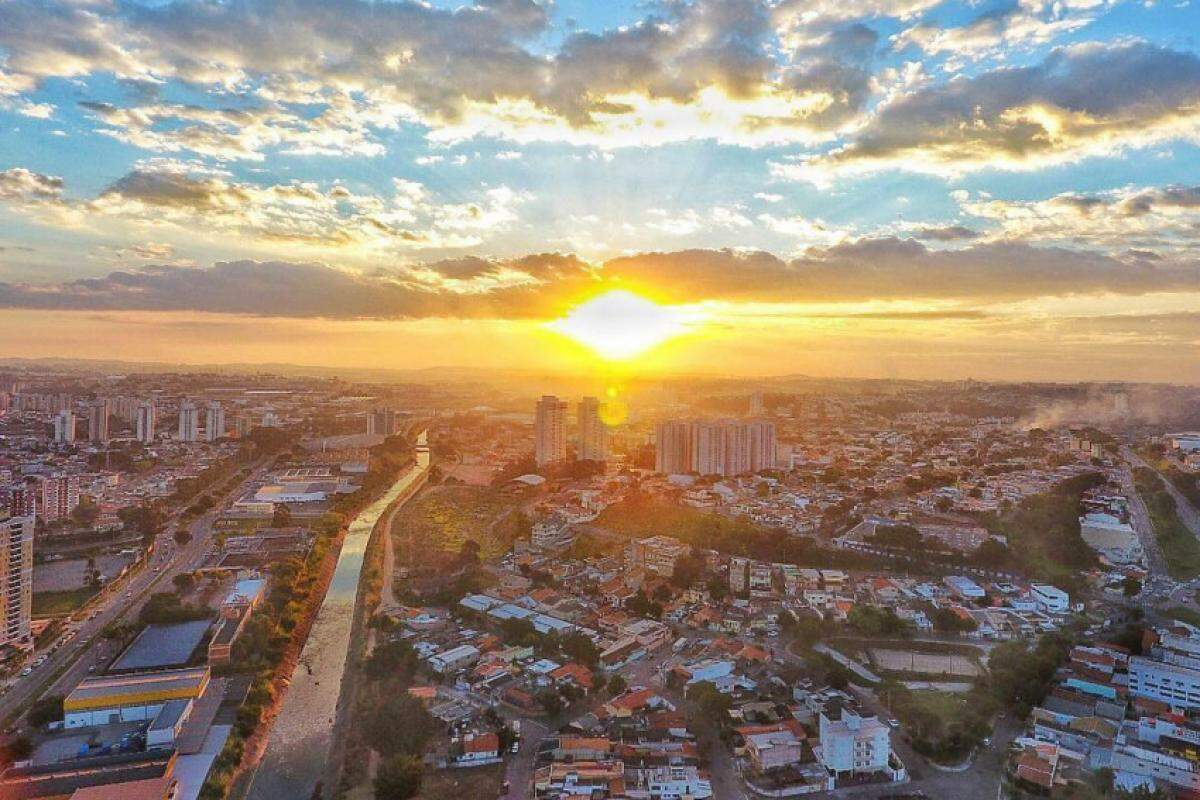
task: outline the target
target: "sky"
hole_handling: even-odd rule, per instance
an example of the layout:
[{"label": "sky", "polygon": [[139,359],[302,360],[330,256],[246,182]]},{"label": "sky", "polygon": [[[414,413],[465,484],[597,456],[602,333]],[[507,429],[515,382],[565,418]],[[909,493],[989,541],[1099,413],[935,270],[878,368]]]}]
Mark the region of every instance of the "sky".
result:
[{"label": "sky", "polygon": [[[618,366],[631,371],[886,377],[1200,382],[1200,9],[1195,0],[621,0],[331,1],[309,0],[0,0],[0,355],[219,363],[275,362],[402,368],[454,366],[566,370],[615,368],[561,324],[580,303],[618,288],[671,308],[673,336]],[[615,325],[651,329],[656,321],[631,312]]]}]

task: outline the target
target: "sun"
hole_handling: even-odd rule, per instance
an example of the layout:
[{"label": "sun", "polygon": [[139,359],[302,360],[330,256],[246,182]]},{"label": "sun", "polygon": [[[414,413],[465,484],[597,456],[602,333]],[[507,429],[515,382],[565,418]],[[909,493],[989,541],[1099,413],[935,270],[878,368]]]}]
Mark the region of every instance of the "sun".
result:
[{"label": "sun", "polygon": [[562,318],[549,323],[550,328],[583,344],[605,359],[612,360],[628,360],[669,339],[685,333],[689,326],[689,316],[680,309],[660,305],[649,299],[625,290],[611,290],[576,307]]}]

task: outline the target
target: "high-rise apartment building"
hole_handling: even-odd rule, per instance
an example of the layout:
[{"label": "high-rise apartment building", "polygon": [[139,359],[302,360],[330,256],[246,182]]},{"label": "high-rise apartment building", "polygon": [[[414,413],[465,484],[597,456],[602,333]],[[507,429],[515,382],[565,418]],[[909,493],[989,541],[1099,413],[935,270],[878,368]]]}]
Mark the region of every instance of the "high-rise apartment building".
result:
[{"label": "high-rise apartment building", "polygon": [[692,449],[693,459],[690,471],[705,475],[725,475],[726,453],[727,440],[723,423],[700,421],[692,424]]},{"label": "high-rise apartment building", "polygon": [[595,397],[584,397],[578,406],[577,417],[579,440],[578,459],[590,461],[606,461],[608,457],[608,430],[601,417],[603,407]]},{"label": "high-rise apartment building", "polygon": [[110,404],[106,398],[99,398],[88,405],[88,440],[95,443],[106,443],[109,439],[109,426]]},{"label": "high-rise apartment building", "polygon": [[379,407],[369,411],[367,415],[367,434],[372,435],[392,436],[397,432],[398,416],[394,410],[386,407]]},{"label": "high-rise apartment building", "polygon": [[749,443],[749,471],[754,473],[776,468],[776,432],[774,423],[766,420],[753,420],[746,424]]},{"label": "high-rise apartment building", "polygon": [[537,402],[535,413],[535,460],[538,466],[566,460],[567,403],[554,396],[546,395]]},{"label": "high-rise apartment building", "polygon": [[658,424],[656,444],[656,471],[663,474],[697,473],[703,475],[735,476],[774,468],[776,445],[774,423],[764,420],[721,420],[717,421],[669,421]]},{"label": "high-rise apartment building", "polygon": [[243,438],[249,435],[253,429],[253,419],[251,415],[246,413],[236,415],[234,422],[235,428],[235,433],[238,438]]},{"label": "high-rise apartment building", "polygon": [[760,417],[765,415],[765,405],[762,391],[756,391],[751,396],[749,406],[749,416],[754,417]]},{"label": "high-rise apartment building", "polygon": [[46,522],[51,522],[68,517],[79,503],[79,476],[61,474],[42,478],[35,484],[35,513]]},{"label": "high-rise apartment building", "polygon": [[35,525],[33,516],[21,516],[0,518],[0,614],[2,618],[0,628],[0,646],[31,647],[32,643],[30,628],[32,605],[33,543]]},{"label": "high-rise apartment building", "polygon": [[178,440],[186,442],[196,442],[199,437],[199,417],[198,410],[194,403],[189,400],[185,400],[180,403],[179,409],[178,432]]},{"label": "high-rise apartment building", "polygon": [[655,453],[656,471],[661,474],[685,474],[692,471],[692,440],[691,423],[683,421],[667,421],[658,424],[656,431],[656,449]]},{"label": "high-rise apartment building", "polygon": [[154,442],[157,422],[156,402],[152,399],[141,403],[137,407],[135,423],[135,434],[138,441],[144,444],[150,444]]},{"label": "high-rise apartment building", "polygon": [[213,442],[221,438],[225,435],[225,413],[219,401],[213,401],[207,404],[205,422],[205,440],[209,442]]},{"label": "high-rise apartment building", "polygon": [[76,422],[73,412],[69,409],[64,409],[57,414],[54,418],[53,424],[54,428],[54,441],[60,443],[69,443],[74,442]]}]

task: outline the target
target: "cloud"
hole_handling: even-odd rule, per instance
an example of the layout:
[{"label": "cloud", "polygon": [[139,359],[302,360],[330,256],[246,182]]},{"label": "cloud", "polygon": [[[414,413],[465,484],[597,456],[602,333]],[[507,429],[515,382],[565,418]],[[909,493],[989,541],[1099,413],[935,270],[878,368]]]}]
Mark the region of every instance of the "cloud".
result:
[{"label": "cloud", "polygon": [[796,179],[819,179],[830,175],[887,169],[901,169],[951,175],[987,168],[1031,169],[1145,147],[1176,139],[1195,140],[1200,136],[1200,57],[1142,42],[1090,43],[1055,49],[1042,63],[1027,67],[1001,68],[904,93],[880,107],[867,125],[846,145],[818,158],[775,166],[777,174]]},{"label": "cloud", "polygon": [[1095,194],[1063,193],[1044,200],[1031,201],[984,199],[960,201],[963,212],[1000,225],[991,237],[1030,242],[1056,242],[1100,248],[1132,248],[1134,258],[1151,258],[1154,250],[1200,251],[1200,186],[1170,186],[1151,188],[1126,188]]},{"label": "cloud", "polygon": [[712,301],[797,304],[831,302],[926,301],[979,304],[1081,295],[1200,291],[1200,263],[1193,261],[1129,261],[1087,252],[1005,243],[980,243],[958,250],[930,250],[912,239],[861,239],[810,250],[790,261],[762,251],[690,250],[636,254],[593,265],[571,254],[543,253],[512,259],[458,258],[365,273],[314,262],[227,261],[209,267],[159,266],[120,270],[105,276],[50,284],[0,283],[0,307],[59,309],[199,311],[272,316],[393,319],[416,317],[507,318],[553,318],[573,298],[608,287],[642,288],[677,303]]},{"label": "cloud", "polygon": [[949,242],[969,240],[978,238],[980,233],[970,228],[960,225],[955,224],[940,226],[922,226],[913,231],[913,235],[918,239],[939,242]]},{"label": "cloud", "polygon": [[1109,6],[1107,0],[1086,0],[1078,3],[1064,2],[1050,4],[1032,0],[1022,0],[987,11],[964,25],[956,27],[944,27],[928,22],[922,22],[909,27],[892,37],[893,46],[899,51],[912,44],[929,54],[950,54],[955,58],[948,66],[952,69],[962,68],[966,59],[1000,58],[1016,49],[1043,45],[1058,37],[1077,30],[1089,24]]},{"label": "cloud", "polygon": [[104,133],[132,145],[162,153],[190,152],[221,159],[261,159],[265,152],[373,156],[385,151],[378,132],[409,124],[427,127],[430,139],[446,142],[485,134],[517,141],[564,141],[606,147],[710,138],[741,144],[823,141],[859,116],[871,91],[862,51],[865,27],[841,33],[825,51],[790,54],[778,47],[778,11],[762,0],[701,0],[657,5],[636,23],[597,33],[576,30],[548,52],[531,44],[550,30],[549,5],[527,0],[478,0],[450,10],[411,0],[375,4],[366,0],[249,0],[230,4],[185,0],[149,5],[61,0],[11,0],[0,5],[0,95],[29,93],[48,79],[113,75],[127,86],[160,87],[174,82],[205,89],[214,102],[205,106],[162,101],[153,89],[125,105],[87,100],[86,107]]},{"label": "cloud", "polygon": [[154,159],[142,162],[87,201],[63,198],[63,180],[17,168],[0,173],[0,201],[47,225],[110,230],[114,222],[123,222],[136,231],[173,231],[184,234],[198,229],[235,237],[244,243],[273,247],[292,252],[292,248],[382,254],[399,251],[427,249],[459,249],[477,246],[518,222],[518,209],[530,196],[501,185],[484,190],[477,199],[459,203],[439,203],[432,199],[422,184],[401,179],[393,180],[393,195],[356,194],[341,183],[325,184],[301,181],[273,184],[257,184],[233,180],[225,173],[196,164],[166,159]]},{"label": "cloud", "polygon": [[54,199],[60,196],[63,188],[63,182],[61,178],[39,174],[23,168],[12,168],[0,172],[0,200],[29,202]]}]

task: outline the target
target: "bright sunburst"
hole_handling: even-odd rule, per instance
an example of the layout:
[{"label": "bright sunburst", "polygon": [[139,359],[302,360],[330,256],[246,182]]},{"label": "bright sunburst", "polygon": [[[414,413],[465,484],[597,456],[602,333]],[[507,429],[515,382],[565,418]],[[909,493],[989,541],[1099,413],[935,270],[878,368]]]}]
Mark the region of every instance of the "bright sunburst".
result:
[{"label": "bright sunburst", "polygon": [[689,318],[682,310],[660,305],[646,298],[625,290],[613,290],[592,299],[575,308],[564,317],[549,324],[550,328],[574,339],[590,348],[602,357],[611,360],[623,360],[631,358],[669,339],[687,331]]}]

